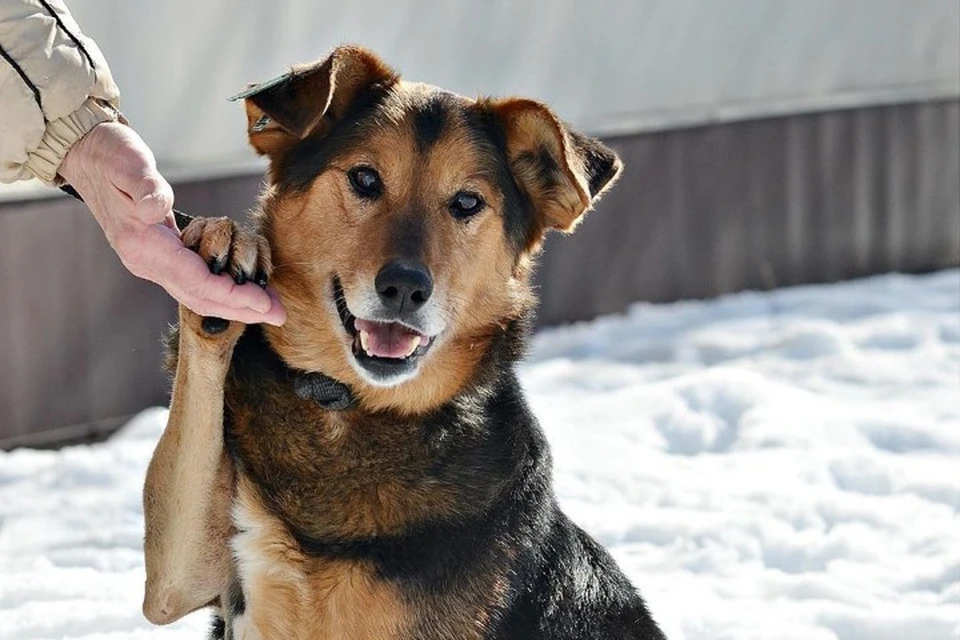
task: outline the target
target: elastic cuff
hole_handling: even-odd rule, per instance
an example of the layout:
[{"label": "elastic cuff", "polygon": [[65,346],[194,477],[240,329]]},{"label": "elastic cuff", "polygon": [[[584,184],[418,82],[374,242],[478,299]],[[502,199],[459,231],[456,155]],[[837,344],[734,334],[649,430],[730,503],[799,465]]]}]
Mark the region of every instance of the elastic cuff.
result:
[{"label": "elastic cuff", "polygon": [[95,98],[88,98],[75,112],[61,119],[47,123],[43,137],[37,149],[29,154],[25,167],[29,173],[49,185],[57,186],[64,181],[57,174],[60,166],[69,149],[96,125],[105,122],[122,121],[122,117],[112,105]]}]

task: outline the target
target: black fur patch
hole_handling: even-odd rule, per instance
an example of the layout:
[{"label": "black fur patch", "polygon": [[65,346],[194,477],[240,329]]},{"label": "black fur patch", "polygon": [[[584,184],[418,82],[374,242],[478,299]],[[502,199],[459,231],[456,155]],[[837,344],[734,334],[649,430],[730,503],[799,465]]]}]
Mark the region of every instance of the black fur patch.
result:
[{"label": "black fur patch", "polygon": [[557,160],[546,146],[540,146],[536,155],[537,178],[544,190],[549,191],[557,187],[560,183],[562,179],[562,170]]},{"label": "black fur patch", "polygon": [[588,186],[591,198],[595,197],[610,181],[616,177],[621,168],[620,160],[613,152],[600,142],[571,130],[570,135],[575,149],[582,160],[588,177]]},{"label": "black fur patch", "polygon": [[239,616],[243,615],[246,609],[245,597],[239,580],[234,580],[230,586],[228,594],[229,596],[230,618],[235,619]]},{"label": "black fur patch", "polygon": [[211,623],[211,627],[209,635],[209,640],[224,640],[226,632],[226,627],[224,619],[219,613],[214,613]]},{"label": "black fur patch", "polygon": [[449,118],[448,112],[451,107],[452,97],[442,92],[435,92],[422,104],[414,107],[413,116],[413,129],[418,151],[423,153],[429,150],[440,138],[448,124]]}]

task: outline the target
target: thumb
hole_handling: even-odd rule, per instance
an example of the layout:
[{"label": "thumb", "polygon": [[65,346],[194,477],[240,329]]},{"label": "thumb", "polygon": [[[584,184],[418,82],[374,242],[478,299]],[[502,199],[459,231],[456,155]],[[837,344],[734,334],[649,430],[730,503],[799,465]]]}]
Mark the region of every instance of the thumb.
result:
[{"label": "thumb", "polygon": [[134,204],[137,218],[145,224],[154,224],[164,222],[172,212],[174,199],[172,188],[160,174],[153,169],[136,181],[129,194]]}]

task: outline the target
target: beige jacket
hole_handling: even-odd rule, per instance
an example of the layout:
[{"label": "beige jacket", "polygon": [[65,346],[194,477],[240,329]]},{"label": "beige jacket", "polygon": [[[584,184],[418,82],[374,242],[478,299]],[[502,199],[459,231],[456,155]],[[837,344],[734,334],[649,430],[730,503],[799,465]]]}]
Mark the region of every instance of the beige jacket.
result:
[{"label": "beige jacket", "polygon": [[119,91],[112,78],[104,57],[95,43],[83,35],[61,0],[0,0],[0,183],[36,177],[48,184],[58,184],[57,170],[70,147],[97,124],[118,119]]}]

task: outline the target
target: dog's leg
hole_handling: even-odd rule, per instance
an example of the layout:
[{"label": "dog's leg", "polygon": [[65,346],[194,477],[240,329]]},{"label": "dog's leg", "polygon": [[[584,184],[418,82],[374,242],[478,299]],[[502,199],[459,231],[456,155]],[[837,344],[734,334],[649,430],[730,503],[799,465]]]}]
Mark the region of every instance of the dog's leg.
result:
[{"label": "dog's leg", "polygon": [[147,473],[144,492],[146,584],[143,611],[148,620],[157,624],[173,622],[191,611],[208,604],[224,591],[229,571],[230,504],[232,489],[232,472],[223,447],[223,386],[236,338],[242,330],[242,324],[216,336],[202,336],[190,326],[191,312],[181,308],[178,359],[168,425],[156,448]]},{"label": "dog's leg", "polygon": [[[168,424],[156,448],[147,473],[144,490],[146,586],[142,611],[149,621],[164,625],[213,602],[225,591],[232,571],[229,541],[232,532],[231,509],[233,490],[233,471],[223,446],[223,416],[224,384],[235,345],[245,327],[239,323],[201,317],[181,305],[176,370]],[[184,244],[197,250],[215,272],[229,270],[239,282],[244,280],[264,282],[269,271],[269,251],[262,239],[236,229],[231,221],[195,219],[183,233]]]}]

